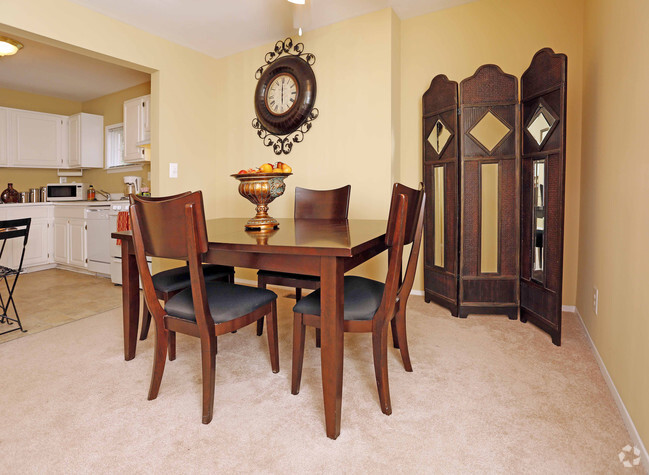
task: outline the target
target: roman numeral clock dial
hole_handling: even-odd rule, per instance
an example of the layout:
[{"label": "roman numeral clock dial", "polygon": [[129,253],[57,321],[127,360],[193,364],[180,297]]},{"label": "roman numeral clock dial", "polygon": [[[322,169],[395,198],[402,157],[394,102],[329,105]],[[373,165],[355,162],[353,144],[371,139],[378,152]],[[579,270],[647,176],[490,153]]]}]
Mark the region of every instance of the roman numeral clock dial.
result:
[{"label": "roman numeral clock dial", "polygon": [[316,79],[311,65],[315,63],[315,56],[311,53],[304,53],[304,45],[300,43],[294,44],[291,38],[277,42],[274,51],[266,53],[266,64],[257,69],[255,76],[258,81],[255,91],[254,102],[256,118],[252,122],[253,128],[257,130],[258,137],[262,139],[265,146],[272,147],[274,153],[278,155],[290,153],[294,144],[302,142],[305,134],[311,129],[311,122],[320,114],[314,106],[316,97]]},{"label": "roman numeral clock dial", "polygon": [[280,74],[274,78],[267,89],[266,100],[267,107],[270,113],[276,115],[281,115],[287,113],[296,103],[298,88],[295,78],[289,74]]}]

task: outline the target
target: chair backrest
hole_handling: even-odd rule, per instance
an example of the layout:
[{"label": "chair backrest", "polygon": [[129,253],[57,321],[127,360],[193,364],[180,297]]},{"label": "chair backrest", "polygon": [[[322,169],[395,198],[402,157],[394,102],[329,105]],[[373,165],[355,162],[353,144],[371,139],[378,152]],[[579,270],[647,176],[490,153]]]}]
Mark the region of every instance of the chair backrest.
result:
[{"label": "chair backrest", "polygon": [[[408,260],[405,272],[402,276],[402,281],[398,293],[401,303],[405,305],[413,285],[418,259],[423,231],[423,224],[425,201],[425,191],[421,183],[418,190],[396,183],[393,188],[393,190],[390,213],[392,215],[400,194],[408,197],[405,230],[404,245],[412,243]],[[390,227],[392,220],[388,219],[388,232],[386,235],[386,243],[392,231]]]},{"label": "chair backrest", "polygon": [[[393,188],[390,209],[390,215],[395,211],[394,209],[399,195],[405,195],[408,199],[408,204],[406,222],[405,244],[409,244],[413,242],[415,236],[417,224],[417,219],[419,216],[420,207],[422,209],[424,196],[423,184],[420,184],[420,189],[414,189],[399,183],[394,183]],[[390,228],[386,234],[386,240],[392,235]],[[388,218],[388,228],[391,222]]]},{"label": "chair backrest", "polygon": [[[185,208],[187,204],[192,204],[198,214],[198,222],[203,224],[197,230],[199,247],[203,253],[207,251],[207,237],[202,196],[202,192],[185,192],[185,193],[164,197],[145,197],[130,195],[131,210],[136,209],[140,212],[142,237],[145,251],[149,256],[187,260],[188,238],[185,232],[186,223]],[[159,232],[164,229],[168,232]],[[131,211],[131,218],[133,221],[133,215]]]},{"label": "chair backrest", "polygon": [[406,227],[408,202],[408,198],[404,193],[393,197],[390,212],[388,219],[388,229],[391,236],[386,236],[386,243],[388,247],[388,269],[381,303],[373,319],[373,326],[376,328],[387,324],[394,313],[399,289],[401,282],[401,269]]},{"label": "chair backrest", "polygon": [[0,258],[3,255],[7,239],[11,239],[19,237],[23,237],[23,249],[21,255],[20,262],[17,268],[21,270],[24,257],[25,250],[28,240],[31,222],[31,218],[19,218],[21,219],[0,220],[0,239],[2,242],[0,249]]},{"label": "chair backrest", "polygon": [[131,196],[130,214],[132,223],[133,241],[138,268],[141,278],[146,301],[149,309],[156,320],[156,325],[162,325],[163,310],[158,300],[146,260],[147,256],[186,260],[189,266],[192,292],[196,317],[201,333],[209,327],[207,322],[211,319],[208,306],[201,263],[203,254],[207,251],[208,245],[202,193],[198,192],[156,198]]},{"label": "chair backrest", "polygon": [[295,198],[294,219],[347,219],[350,200],[351,184],[337,189],[327,190],[312,190],[304,188],[296,187],[295,192]]}]

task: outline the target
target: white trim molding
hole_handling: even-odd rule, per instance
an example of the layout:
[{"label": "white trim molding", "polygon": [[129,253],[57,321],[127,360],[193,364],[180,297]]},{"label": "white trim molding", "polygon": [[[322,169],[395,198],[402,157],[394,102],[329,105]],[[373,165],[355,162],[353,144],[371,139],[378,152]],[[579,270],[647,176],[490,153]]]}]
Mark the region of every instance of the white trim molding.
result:
[{"label": "white trim molding", "polygon": [[[573,307],[576,314],[584,330],[600,370],[618,409],[625,425],[631,437],[633,444],[640,450],[643,466],[645,473],[649,474],[649,454],[636,428],[630,415],[627,410],[619,393],[616,388],[614,383],[593,341],[583,320],[577,308]],[[567,311],[568,306],[564,306],[562,310]]]}]

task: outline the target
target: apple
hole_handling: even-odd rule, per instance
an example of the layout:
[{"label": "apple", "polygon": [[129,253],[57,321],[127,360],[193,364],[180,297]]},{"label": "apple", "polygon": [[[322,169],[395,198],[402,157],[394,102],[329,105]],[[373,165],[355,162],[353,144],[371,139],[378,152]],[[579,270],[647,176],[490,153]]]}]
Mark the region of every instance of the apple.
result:
[{"label": "apple", "polygon": [[259,167],[259,171],[262,173],[268,173],[272,172],[273,168],[273,166],[269,163],[265,163]]},{"label": "apple", "polygon": [[238,174],[246,174],[248,173],[247,170],[243,169],[239,171]]}]

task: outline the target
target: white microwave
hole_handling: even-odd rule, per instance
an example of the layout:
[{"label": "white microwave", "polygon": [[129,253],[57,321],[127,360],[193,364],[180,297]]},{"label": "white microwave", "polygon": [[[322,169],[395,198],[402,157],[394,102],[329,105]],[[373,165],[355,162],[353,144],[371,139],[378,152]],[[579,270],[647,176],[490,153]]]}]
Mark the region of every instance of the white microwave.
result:
[{"label": "white microwave", "polygon": [[47,201],[72,201],[87,200],[87,193],[88,185],[84,183],[56,183],[47,185]]}]

